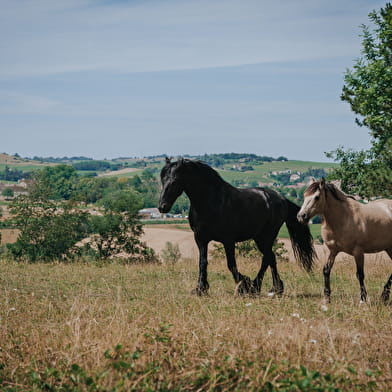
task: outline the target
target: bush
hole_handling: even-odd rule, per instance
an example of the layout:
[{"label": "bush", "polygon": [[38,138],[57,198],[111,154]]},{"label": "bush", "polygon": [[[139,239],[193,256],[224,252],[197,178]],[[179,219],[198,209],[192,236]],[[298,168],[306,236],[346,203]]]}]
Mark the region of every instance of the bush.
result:
[{"label": "bush", "polygon": [[142,201],[138,193],[130,191],[119,191],[111,194],[100,201],[103,208],[103,215],[91,216],[89,220],[90,229],[93,234],[89,243],[85,245],[84,249],[91,257],[92,253],[96,259],[107,259],[113,257],[119,257],[130,262],[149,262],[156,261],[156,257],[153,250],[140,241],[140,237],[143,232],[142,225],[137,217],[138,211],[142,205]]},{"label": "bush", "polygon": [[[250,260],[257,259],[261,258],[261,254],[257,246],[253,240],[247,240],[236,244],[236,255]],[[284,247],[283,243],[277,240],[275,240],[273,247],[273,251],[275,254],[277,260],[282,261],[289,261],[286,255],[287,251]],[[223,244],[215,244],[211,254],[213,258],[224,258],[226,257],[224,248]]]},{"label": "bush", "polygon": [[47,199],[42,195],[38,196],[32,195],[30,196],[20,196],[11,204],[11,212],[13,215],[13,223],[21,232],[16,242],[12,244],[8,244],[8,248],[12,256],[19,260],[24,260],[32,262],[41,261],[64,260],[71,260],[76,253],[76,243],[86,236],[87,229],[87,215],[79,210],[71,203],[56,203]]},{"label": "bush", "polygon": [[8,188],[4,188],[2,192],[2,196],[7,197],[11,197],[11,199],[14,195],[14,192],[12,188],[6,187]]},{"label": "bush", "polygon": [[181,257],[181,253],[178,244],[174,244],[170,242],[166,242],[165,247],[162,251],[161,254],[162,260],[163,258],[164,263],[169,264],[173,264],[177,263],[180,259]]}]

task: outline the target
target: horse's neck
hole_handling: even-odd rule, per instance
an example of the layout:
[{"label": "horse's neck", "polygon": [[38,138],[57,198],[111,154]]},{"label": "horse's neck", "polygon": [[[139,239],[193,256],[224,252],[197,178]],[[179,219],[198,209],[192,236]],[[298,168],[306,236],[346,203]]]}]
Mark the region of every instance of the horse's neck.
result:
[{"label": "horse's neck", "polygon": [[351,221],[352,217],[352,211],[348,200],[342,200],[344,201],[336,200],[332,195],[327,198],[323,216],[325,221],[324,224],[329,227],[335,232],[339,232],[339,229],[343,227],[343,225]]},{"label": "horse's neck", "polygon": [[200,179],[202,180],[197,181],[187,185],[185,188],[185,192],[190,200],[193,209],[200,212],[206,212],[210,207],[217,203],[211,203],[211,200],[216,200],[220,198],[226,185],[225,181],[218,181],[218,182]]}]

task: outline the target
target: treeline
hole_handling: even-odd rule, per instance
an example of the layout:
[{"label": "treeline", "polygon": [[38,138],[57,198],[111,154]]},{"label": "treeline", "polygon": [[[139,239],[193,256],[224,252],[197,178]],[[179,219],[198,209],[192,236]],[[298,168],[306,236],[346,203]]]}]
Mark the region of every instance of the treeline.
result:
[{"label": "treeline", "polygon": [[[24,158],[27,159],[31,159],[35,161],[41,162],[56,163],[61,163],[77,161],[87,161],[92,160],[94,159],[82,156],[78,156],[68,157],[67,156],[61,157],[43,157],[35,156],[32,158]],[[19,154],[15,154],[16,157]]]},{"label": "treeline", "polygon": [[7,181],[11,181],[16,182],[24,178],[29,178],[29,177],[31,173],[29,172],[25,172],[16,168],[11,168],[7,166],[5,166],[4,170],[0,172],[0,180]]},{"label": "treeline", "polygon": [[137,175],[131,178],[101,177],[91,177],[78,174],[74,166],[70,165],[61,164],[56,166],[46,167],[38,172],[34,173],[33,177],[41,182],[46,184],[48,194],[55,200],[68,200],[90,204],[98,203],[102,199],[118,191],[132,190],[138,193],[142,201],[142,207],[154,207],[157,205],[159,196],[159,184],[153,170],[146,169],[140,176]]},{"label": "treeline", "polygon": [[236,162],[243,162],[261,164],[265,162],[280,161],[287,161],[288,159],[283,156],[276,158],[268,156],[260,156],[255,154],[245,153],[222,153],[220,154],[206,154],[193,157],[193,158],[201,160],[209,164],[209,165],[217,168],[222,167],[226,164]]},{"label": "treeline", "polygon": [[72,163],[72,165],[76,170],[85,171],[102,171],[111,170],[113,171],[118,170],[124,166],[123,164],[119,163],[111,163],[107,161],[95,160],[86,160],[88,161],[83,161]]}]

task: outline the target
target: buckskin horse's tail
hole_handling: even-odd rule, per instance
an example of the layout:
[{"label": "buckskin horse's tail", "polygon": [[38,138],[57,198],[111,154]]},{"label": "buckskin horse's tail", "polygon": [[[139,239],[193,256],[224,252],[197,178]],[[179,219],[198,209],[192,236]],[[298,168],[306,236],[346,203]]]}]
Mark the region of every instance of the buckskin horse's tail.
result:
[{"label": "buckskin horse's tail", "polygon": [[313,239],[308,225],[300,223],[297,218],[297,214],[300,209],[300,207],[290,201],[286,199],[288,207],[288,216],[286,220],[286,224],[290,235],[291,241],[293,248],[294,254],[296,258],[302,265],[307,272],[311,272],[314,264],[314,261],[317,257],[315,250],[313,246]]}]

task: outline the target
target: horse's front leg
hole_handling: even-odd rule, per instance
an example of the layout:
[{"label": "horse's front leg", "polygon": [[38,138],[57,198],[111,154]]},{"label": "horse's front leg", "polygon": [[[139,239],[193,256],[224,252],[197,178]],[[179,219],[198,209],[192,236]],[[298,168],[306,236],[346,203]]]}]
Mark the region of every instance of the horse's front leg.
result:
[{"label": "horse's front leg", "polygon": [[225,243],[224,246],[226,254],[227,261],[227,265],[232,274],[234,280],[237,285],[236,291],[240,294],[250,293],[255,291],[252,282],[250,278],[239,273],[236,262],[235,255],[235,243]]},{"label": "horse's front leg", "polygon": [[198,283],[194,293],[198,295],[203,295],[208,293],[209,285],[207,277],[207,270],[208,262],[207,258],[208,250],[208,241],[200,241],[196,240],[198,246],[199,252],[199,274]]},{"label": "horse's front leg", "polygon": [[334,251],[330,251],[330,253],[327,262],[324,266],[323,268],[324,282],[324,301],[328,303],[330,302],[331,289],[330,286],[330,276],[331,270],[334,264],[336,256],[338,252]]}]

